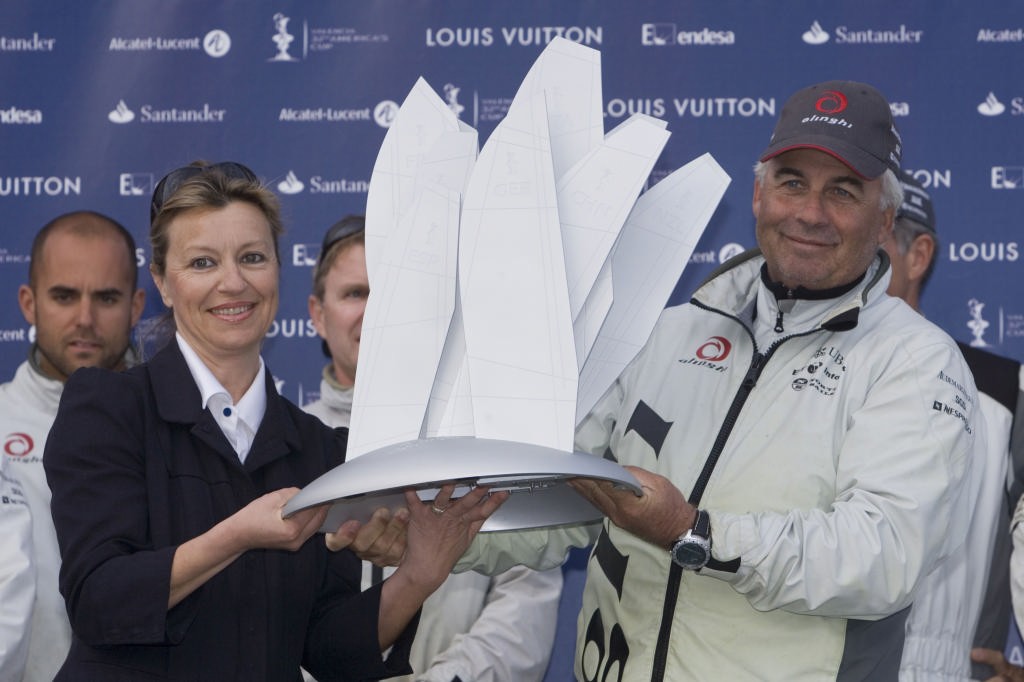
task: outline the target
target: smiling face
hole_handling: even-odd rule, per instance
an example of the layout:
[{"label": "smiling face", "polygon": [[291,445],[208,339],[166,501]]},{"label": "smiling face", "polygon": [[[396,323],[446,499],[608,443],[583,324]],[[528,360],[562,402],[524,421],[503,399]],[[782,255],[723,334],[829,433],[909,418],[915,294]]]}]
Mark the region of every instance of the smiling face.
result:
[{"label": "smiling face", "polygon": [[766,161],[766,172],[761,182],[755,182],[753,204],[758,244],[765,256],[770,277],[791,289],[801,286],[815,291],[848,284],[862,274],[871,263],[880,245],[892,229],[893,209],[882,210],[882,180],[865,180],[833,156],[811,149],[795,149]]},{"label": "smiling face", "polygon": [[312,294],[309,299],[309,311],[315,327],[320,336],[325,339],[330,350],[335,377],[342,385],[354,385],[363,318],[369,290],[364,247],[362,243],[354,243],[337,254],[324,279],[324,291],[322,299]]},{"label": "smiling face", "polygon": [[131,329],[139,319],[144,305],[144,292],[135,288],[135,274],[123,239],[112,230],[87,236],[59,229],[47,238],[39,262],[34,264],[35,282],[19,288],[19,303],[25,319],[36,327],[36,342],[39,352],[40,367],[47,376],[64,382],[79,367],[96,366],[111,369],[123,369],[125,353],[129,345]]},{"label": "smiling face", "polygon": [[188,210],[176,216],[167,227],[168,244],[164,274],[150,268],[164,303],[172,310],[178,331],[206,364],[211,368],[238,360],[257,362],[262,341],[274,318],[278,305],[279,264],[275,256],[274,241],[268,219],[258,208],[248,202],[234,201],[222,208]]}]

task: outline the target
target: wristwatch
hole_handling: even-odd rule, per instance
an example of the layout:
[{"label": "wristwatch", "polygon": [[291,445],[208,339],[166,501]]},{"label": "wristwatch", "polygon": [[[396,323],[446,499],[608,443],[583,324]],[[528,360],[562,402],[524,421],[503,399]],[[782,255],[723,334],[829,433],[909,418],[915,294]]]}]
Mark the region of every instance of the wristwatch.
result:
[{"label": "wristwatch", "polygon": [[711,551],[712,545],[711,538],[710,517],[706,511],[698,510],[694,527],[678,538],[670,549],[672,561],[684,569],[693,570],[699,570],[707,564],[711,557]]}]

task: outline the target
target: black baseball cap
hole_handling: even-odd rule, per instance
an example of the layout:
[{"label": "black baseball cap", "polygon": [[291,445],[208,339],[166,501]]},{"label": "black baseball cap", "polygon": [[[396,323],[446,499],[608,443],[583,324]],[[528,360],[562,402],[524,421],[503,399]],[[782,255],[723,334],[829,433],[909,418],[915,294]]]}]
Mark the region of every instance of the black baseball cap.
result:
[{"label": "black baseball cap", "polygon": [[904,193],[904,198],[897,215],[897,219],[909,219],[919,224],[934,234],[936,232],[934,208],[930,196],[921,183],[908,172],[903,172],[899,176]]},{"label": "black baseball cap", "polygon": [[860,82],[834,80],[812,85],[793,94],[784,105],[767,149],[759,157],[763,162],[792,149],[809,148],[825,152],[838,159],[863,178],[872,179],[879,178],[888,167],[900,176],[901,140],[896,129],[890,107],[886,99],[872,86]]},{"label": "black baseball cap", "polygon": [[365,230],[365,216],[361,215],[351,214],[345,216],[330,227],[325,234],[317,260],[318,264],[322,262],[331,246],[340,241]]}]

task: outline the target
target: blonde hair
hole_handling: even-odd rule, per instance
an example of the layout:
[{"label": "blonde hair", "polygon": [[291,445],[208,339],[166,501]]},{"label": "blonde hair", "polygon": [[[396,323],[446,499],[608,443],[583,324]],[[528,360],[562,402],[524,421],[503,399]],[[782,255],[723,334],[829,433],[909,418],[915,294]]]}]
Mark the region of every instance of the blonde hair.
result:
[{"label": "blonde hair", "polygon": [[[171,222],[180,215],[190,211],[222,208],[233,202],[246,202],[257,208],[268,220],[273,238],[275,257],[280,264],[279,238],[285,232],[280,214],[280,204],[277,196],[257,179],[229,175],[219,168],[222,164],[210,165],[202,161],[194,161],[188,168],[200,168],[198,172],[183,180],[159,206],[153,216],[149,236],[151,248],[151,266],[156,273],[163,275],[165,271],[169,239],[168,229]],[[177,169],[163,179],[162,184],[182,169]]]}]

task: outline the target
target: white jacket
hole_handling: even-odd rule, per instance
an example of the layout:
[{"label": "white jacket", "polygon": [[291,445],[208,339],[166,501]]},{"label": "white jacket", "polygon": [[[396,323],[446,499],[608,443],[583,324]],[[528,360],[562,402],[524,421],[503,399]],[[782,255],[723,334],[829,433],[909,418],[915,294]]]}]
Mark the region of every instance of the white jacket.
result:
[{"label": "white jacket", "polygon": [[989,434],[998,428],[1000,413],[990,397],[979,393],[979,403],[985,427],[984,434],[977,433],[968,484],[968,498],[973,501],[968,535],[964,547],[936,567],[925,579],[914,601],[907,624],[899,678],[901,682],[964,682],[972,679],[969,652],[973,645],[986,590],[999,516],[1003,511],[1002,500],[1006,484],[1008,458],[1006,440],[1002,441],[1002,449],[998,445],[988,446]]},{"label": "white jacket", "polygon": [[[978,387],[979,403],[985,426],[983,438],[976,437],[969,496],[974,502],[966,547],[929,574],[914,604],[907,625],[900,675],[901,682],[961,682],[972,679],[988,679],[994,672],[987,666],[976,666],[973,671],[967,657],[972,646],[986,646],[1002,650],[1008,625],[1009,605],[1000,604],[1009,590],[1005,582],[1008,566],[992,567],[993,561],[1009,561],[1005,548],[996,559],[993,554],[998,532],[1006,533],[1005,543],[1010,543],[1005,496],[1010,458],[1010,441],[1014,412],[1006,402],[1018,396],[1019,363],[959,345]],[[989,618],[982,633],[977,630],[981,618]]]},{"label": "white jacket", "polygon": [[[903,641],[906,612],[926,574],[963,545],[971,512],[968,490],[974,434],[982,429],[972,377],[952,339],[900,301],[886,295],[888,259],[878,258],[857,287],[832,299],[785,301],[779,332],[780,306],[761,281],[762,256],[753,251],[730,262],[695,294],[692,303],[665,310],[648,343],[577,430],[577,448],[666,475],[690,500],[706,460],[717,452],[717,463],[697,504],[710,512],[715,564],[697,573],[675,568],[665,548],[653,546],[605,522],[592,552],[578,630],[576,674],[579,679],[603,679],[607,672],[626,680],[895,680]],[[480,537],[460,564],[494,570],[524,559],[539,567],[561,559],[567,545],[586,541],[586,528]]]},{"label": "white jacket", "polygon": [[[1015,474],[1014,462],[1024,462],[1024,437],[1014,437],[1014,432],[1024,424],[1024,398],[1020,389],[1024,382],[1021,363],[1017,360],[995,354],[962,342],[957,342],[975,378],[985,419],[988,461],[994,462],[1001,456],[1007,463],[1006,488],[999,497],[1000,510],[995,529],[995,539],[978,626],[975,632],[974,646],[999,650],[1005,649],[1011,621],[1013,617],[1010,583],[1010,567],[1012,539],[1009,527],[1016,500],[1012,494],[1022,482]],[[988,680],[995,672],[991,666],[975,663],[972,667],[973,679]],[[998,473],[996,467],[991,467],[993,476]],[[981,576],[972,576],[977,581]]]},{"label": "white jacket", "polygon": [[[21,680],[29,650],[29,624],[35,599],[35,572],[31,560],[32,556],[31,515],[20,483],[7,472],[9,467],[4,456],[0,456],[0,682],[16,682]],[[19,434],[3,433],[5,446],[12,448],[22,442]]]},{"label": "white jacket", "polygon": [[1010,583],[1014,616],[1019,630],[1024,624],[1024,496],[1021,496],[1016,505],[1010,524],[1013,543],[1010,566]]},{"label": "white jacket", "polygon": [[[470,572],[450,576],[424,605],[410,655],[410,664],[416,673],[401,679],[419,682],[450,682],[457,678],[465,682],[537,682],[543,678],[551,655],[562,583],[561,569],[537,571],[522,567],[516,567],[492,577]],[[351,389],[342,388],[329,377],[329,369],[325,369],[320,400],[305,406],[305,410],[333,427],[348,426],[351,407]],[[372,574],[371,564],[364,562],[364,589],[369,586]]]},{"label": "white jacket", "polygon": [[[0,434],[4,439],[4,465],[8,473],[21,483],[32,516],[32,542],[24,547],[22,559],[15,559],[15,553],[3,551],[0,558],[4,563],[27,561],[35,568],[35,598],[31,617],[30,642],[23,680],[27,682],[50,682],[62,663],[70,646],[70,626],[58,585],[60,554],[50,513],[50,491],[45,478],[42,461],[46,438],[55,416],[64,383],[47,378],[27,360],[19,366],[13,380],[0,386]],[[19,599],[9,601],[5,593],[0,599],[0,622],[6,623],[22,611]],[[0,540],[7,541],[8,525],[21,523],[10,514],[11,505],[1,505],[0,510]],[[21,624],[21,632],[12,634],[5,626],[0,633],[0,651],[5,651],[18,636],[29,632],[27,619]],[[6,675],[6,654],[0,667]],[[11,678],[0,676],[4,682]]]}]

